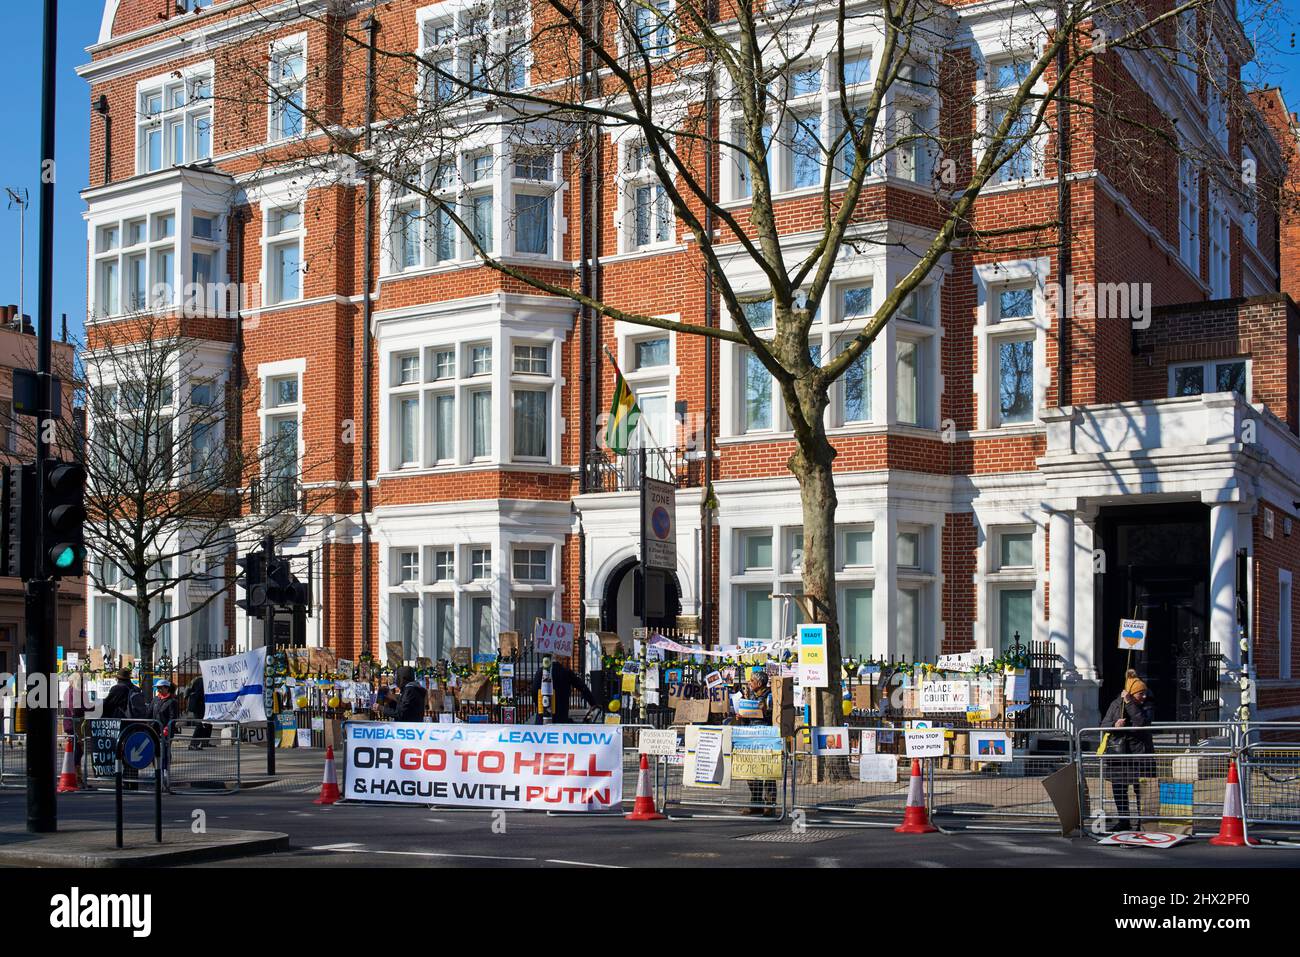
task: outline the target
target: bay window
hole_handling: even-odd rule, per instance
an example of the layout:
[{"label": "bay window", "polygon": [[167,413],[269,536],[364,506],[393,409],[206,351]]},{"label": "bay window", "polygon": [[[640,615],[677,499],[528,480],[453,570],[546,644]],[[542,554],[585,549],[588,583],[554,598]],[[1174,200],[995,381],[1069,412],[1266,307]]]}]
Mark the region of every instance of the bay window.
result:
[{"label": "bay window", "polygon": [[[176,269],[175,212],[167,211],[96,226],[92,239],[94,280],[91,286],[91,314],[98,318],[139,313],[153,309],[162,309],[175,304],[178,278]],[[215,243],[198,241],[193,244],[193,250],[206,252],[211,260],[218,248]],[[207,273],[213,272],[210,260]]]},{"label": "bay window", "polygon": [[210,65],[201,68],[180,71],[180,75],[163,80],[141,83],[137,90],[137,173],[154,172],[171,166],[193,164],[210,159],[212,146],[212,71]]}]

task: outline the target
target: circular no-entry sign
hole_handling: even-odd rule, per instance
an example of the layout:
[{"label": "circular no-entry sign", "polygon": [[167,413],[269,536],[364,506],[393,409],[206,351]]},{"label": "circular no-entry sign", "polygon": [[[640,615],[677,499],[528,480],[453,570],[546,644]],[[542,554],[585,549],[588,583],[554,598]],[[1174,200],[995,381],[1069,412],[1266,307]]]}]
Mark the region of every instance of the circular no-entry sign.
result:
[{"label": "circular no-entry sign", "polygon": [[1124,846],[1137,847],[1162,848],[1171,846],[1185,839],[1186,835],[1167,832],[1148,832],[1128,831],[1111,834],[1100,843]]}]

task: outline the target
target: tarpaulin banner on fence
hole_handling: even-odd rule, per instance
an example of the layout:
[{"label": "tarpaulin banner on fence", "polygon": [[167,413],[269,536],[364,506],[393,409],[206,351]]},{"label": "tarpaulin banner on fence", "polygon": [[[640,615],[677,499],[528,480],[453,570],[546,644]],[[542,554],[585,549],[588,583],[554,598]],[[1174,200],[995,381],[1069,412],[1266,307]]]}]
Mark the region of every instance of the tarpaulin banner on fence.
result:
[{"label": "tarpaulin banner on fence", "polygon": [[205,721],[266,722],[264,682],[266,650],[263,646],[243,654],[199,662],[204,684]]},{"label": "tarpaulin banner on fence", "polygon": [[362,801],[389,801],[473,807],[567,811],[597,811],[619,806],[622,796],[622,733],[620,728],[522,725],[448,725],[425,723],[356,722],[346,724],[346,799]]}]

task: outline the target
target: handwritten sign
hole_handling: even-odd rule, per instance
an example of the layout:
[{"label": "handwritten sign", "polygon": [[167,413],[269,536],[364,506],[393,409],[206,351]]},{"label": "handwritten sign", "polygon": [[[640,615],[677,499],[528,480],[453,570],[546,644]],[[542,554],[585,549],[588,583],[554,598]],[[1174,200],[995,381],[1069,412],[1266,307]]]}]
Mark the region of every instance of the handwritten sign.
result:
[{"label": "handwritten sign", "polygon": [[1149,621],[1134,619],[1124,619],[1120,621],[1119,636],[1119,650],[1138,651],[1144,650]]},{"label": "handwritten sign", "polygon": [[970,704],[970,683],[966,681],[940,681],[922,684],[920,705],[922,712],[951,713],[965,712]]}]

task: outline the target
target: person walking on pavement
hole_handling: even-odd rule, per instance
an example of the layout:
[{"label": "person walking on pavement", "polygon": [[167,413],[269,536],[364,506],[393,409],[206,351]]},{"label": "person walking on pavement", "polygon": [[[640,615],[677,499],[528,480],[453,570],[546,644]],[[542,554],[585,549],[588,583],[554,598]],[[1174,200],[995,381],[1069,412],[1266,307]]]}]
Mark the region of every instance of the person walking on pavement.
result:
[{"label": "person walking on pavement", "polygon": [[[1106,753],[1120,756],[1119,760],[1112,762],[1111,783],[1117,817],[1115,831],[1126,831],[1141,828],[1141,778],[1155,776],[1154,744],[1151,732],[1141,729],[1152,725],[1154,718],[1154,706],[1147,685],[1132,668],[1126,672],[1125,688],[1108,708],[1102,721],[1102,727],[1112,728]],[[1136,816],[1130,817],[1129,789],[1133,791]]]},{"label": "person walking on pavement", "polygon": [[[599,704],[590,689],[580,676],[558,661],[551,659],[550,664],[552,687],[552,722],[557,723],[569,723],[569,708],[573,690],[577,688],[589,708],[598,708]],[[532,686],[534,694],[541,688],[545,667],[545,659],[542,667],[538,668],[533,677]],[[541,715],[536,717],[536,723],[540,723]]]},{"label": "person walking on pavement", "polygon": [[[759,714],[751,717],[736,717],[735,723],[743,725],[772,725],[772,696],[769,685],[768,675],[764,669],[755,667],[743,691],[745,699],[758,702]],[[744,813],[770,816],[776,813],[776,782],[768,780],[749,780],[748,785],[751,797],[751,806],[744,809]]]},{"label": "person walking on pavement", "polygon": [[396,701],[392,701],[384,706],[384,714],[398,722],[420,722],[424,719],[427,697],[427,690],[417,682],[414,669],[409,666],[402,666],[397,669],[394,676],[395,686],[400,690]]},{"label": "person walking on pavement", "polygon": [[72,736],[74,752],[74,759],[79,786],[84,787],[82,767],[85,731],[84,724],[87,712],[93,710],[93,703],[85,686],[85,675],[79,671],[72,674],[63,696],[62,706],[63,718],[63,734]]}]

